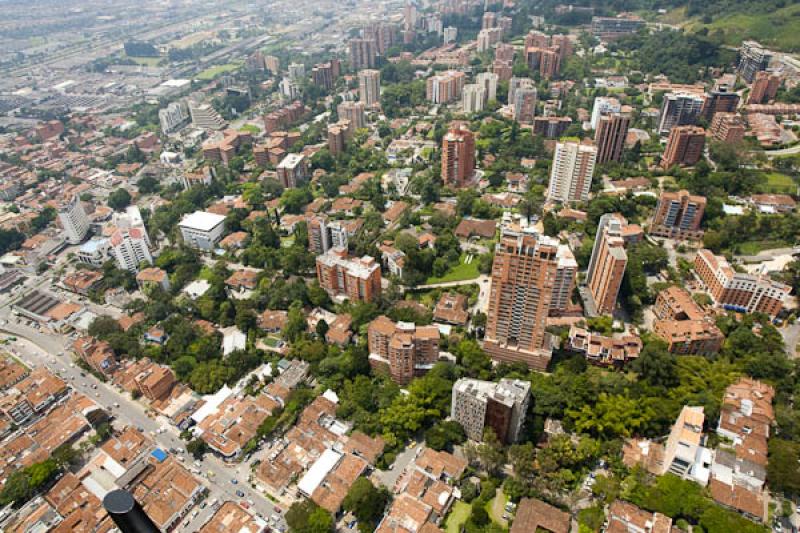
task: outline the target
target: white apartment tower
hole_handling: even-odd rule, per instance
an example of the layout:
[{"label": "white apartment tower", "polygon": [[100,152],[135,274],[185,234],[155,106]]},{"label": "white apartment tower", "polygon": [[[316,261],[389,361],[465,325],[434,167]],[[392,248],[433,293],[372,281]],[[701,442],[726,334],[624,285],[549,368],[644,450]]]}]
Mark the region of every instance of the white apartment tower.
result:
[{"label": "white apartment tower", "polygon": [[58,211],[59,219],[67,238],[67,241],[71,244],[77,244],[82,242],[88,234],[90,229],[90,221],[78,196],[74,195],[69,201],[59,206]]},{"label": "white apartment tower", "polygon": [[591,118],[591,128],[596,131],[600,118],[604,115],[612,113],[617,113],[621,112],[621,104],[616,98],[610,97],[595,97]]},{"label": "white apartment tower", "polygon": [[498,75],[492,72],[484,72],[477,75],[476,79],[476,83],[484,88],[485,92],[485,103],[497,99],[497,88],[499,79]]},{"label": "white apartment tower", "polygon": [[589,193],[597,154],[597,150],[595,146],[570,142],[559,142],[556,146],[551,173],[548,194],[548,200],[564,202],[587,201]]},{"label": "white apartment tower", "polygon": [[485,95],[485,89],[481,85],[475,84],[469,84],[464,86],[462,94],[462,109],[464,113],[476,113],[481,111],[484,109]]},{"label": "white apartment tower", "polygon": [[159,119],[162,132],[165,134],[171,133],[190,120],[190,116],[188,107],[184,101],[176,101],[171,103],[165,108],[159,110]]}]

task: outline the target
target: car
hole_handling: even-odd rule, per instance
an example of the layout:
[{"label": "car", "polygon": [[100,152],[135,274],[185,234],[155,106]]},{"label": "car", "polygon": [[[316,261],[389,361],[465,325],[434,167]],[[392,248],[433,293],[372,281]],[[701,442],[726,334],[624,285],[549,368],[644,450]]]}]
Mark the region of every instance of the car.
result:
[{"label": "car", "polygon": [[204,501],[205,502],[201,502],[200,507],[200,509],[205,509],[208,504]]},{"label": "car", "polygon": [[98,388],[97,385],[98,384],[92,384],[92,389],[96,390]]},{"label": "car", "polygon": [[238,480],[234,478],[232,478],[231,481],[231,483],[235,485],[238,484]]},{"label": "car", "polygon": [[84,372],[80,372],[80,376],[82,377],[86,377],[86,373]]},{"label": "car", "polygon": [[248,509],[249,507],[249,506],[246,501],[242,501],[240,504],[244,509]]},{"label": "car", "polygon": [[275,506],[274,510],[276,511],[274,512],[281,513],[282,511],[282,509],[280,507],[276,506]]},{"label": "car", "polygon": [[114,402],[113,406],[116,408],[119,408],[120,406],[121,405],[117,402]]},{"label": "car", "polygon": [[236,490],[235,494],[236,494],[237,497],[243,498],[245,495],[245,493],[241,490]]}]

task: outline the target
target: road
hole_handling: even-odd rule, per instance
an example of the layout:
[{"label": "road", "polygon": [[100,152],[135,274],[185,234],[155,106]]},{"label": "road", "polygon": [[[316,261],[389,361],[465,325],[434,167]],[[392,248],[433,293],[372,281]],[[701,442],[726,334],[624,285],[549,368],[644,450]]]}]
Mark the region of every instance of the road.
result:
[{"label": "road", "polygon": [[415,458],[422,445],[418,443],[415,446],[407,448],[397,455],[391,469],[385,470],[375,470],[374,478],[391,491],[400,475]]},{"label": "road", "polygon": [[[227,500],[248,502],[252,509],[266,519],[276,513],[272,503],[247,483],[250,471],[249,464],[227,464],[209,453],[198,465],[183,451],[186,443],[179,438],[179,430],[160,417],[148,416],[144,405],[132,399],[128,394],[85,373],[71,362],[68,355],[61,356],[70,337],[59,336],[31,328],[16,321],[11,316],[5,319],[10,321],[0,325],[0,329],[19,338],[9,345],[10,352],[31,367],[45,367],[58,374],[76,390],[84,394],[111,411],[119,425],[130,425],[139,428],[159,446],[165,450],[172,448],[179,451],[178,456],[189,468],[194,468],[201,473],[203,482],[209,490],[207,501],[217,499],[220,503]],[[207,506],[194,516],[190,513],[176,531],[187,532],[196,532],[213,512],[212,506]],[[244,493],[244,499],[236,495],[237,489]],[[285,527],[282,516],[278,525]]]},{"label": "road", "polygon": [[776,150],[766,150],[762,152],[768,157],[766,158],[771,158],[792,155],[800,153],[800,144],[796,145],[788,148]]}]

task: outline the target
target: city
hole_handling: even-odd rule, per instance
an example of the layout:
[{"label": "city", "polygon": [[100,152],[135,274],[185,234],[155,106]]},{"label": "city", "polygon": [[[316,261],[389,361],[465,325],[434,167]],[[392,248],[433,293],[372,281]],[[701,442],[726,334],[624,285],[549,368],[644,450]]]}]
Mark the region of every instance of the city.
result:
[{"label": "city", "polygon": [[0,29],[0,514],[0,532],[363,533],[659,533],[796,532],[800,526],[800,211],[800,3],[793,1],[658,1],[406,0],[170,2],[7,0]]}]

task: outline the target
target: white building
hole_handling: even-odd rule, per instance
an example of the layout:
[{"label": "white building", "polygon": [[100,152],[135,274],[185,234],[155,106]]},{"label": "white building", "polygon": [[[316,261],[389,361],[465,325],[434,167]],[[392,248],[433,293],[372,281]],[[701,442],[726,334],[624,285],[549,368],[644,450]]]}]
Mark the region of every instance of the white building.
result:
[{"label": "white building", "polygon": [[215,130],[221,130],[226,126],[226,122],[210,104],[190,104],[189,108],[193,125],[197,128]]},{"label": "white building", "polygon": [[66,235],[67,241],[71,244],[77,244],[82,242],[88,234],[90,229],[90,221],[85,211],[78,195],[74,195],[69,201],[59,206],[58,213],[59,219]]},{"label": "white building", "polygon": [[443,38],[444,44],[452,43],[456,41],[458,31],[456,27],[449,26],[443,29]]},{"label": "white building", "polygon": [[595,146],[570,142],[558,142],[556,146],[551,173],[547,198],[550,200],[563,202],[584,201],[588,199],[597,154],[597,150]]},{"label": "white building", "polygon": [[188,107],[184,101],[176,101],[171,103],[165,108],[159,110],[159,118],[161,129],[164,134],[167,134],[178,129],[191,119]]},{"label": "white building", "polygon": [[485,52],[490,50],[494,45],[502,40],[503,32],[502,28],[497,27],[480,30],[477,37],[477,48],[478,52]]},{"label": "white building", "polygon": [[464,113],[476,113],[484,110],[485,90],[481,85],[475,84],[469,84],[464,86],[462,94],[462,109]]},{"label": "white building", "polygon": [[108,260],[109,239],[105,238],[92,238],[81,246],[77,253],[77,259],[81,262],[99,268]]},{"label": "white building", "polygon": [[141,263],[153,264],[153,260],[150,252],[148,239],[146,231],[142,228],[135,227],[130,229],[117,229],[110,238],[110,242],[117,264],[120,269],[127,270],[131,272],[138,272]]},{"label": "white building", "polygon": [[497,88],[499,79],[498,75],[492,72],[485,72],[477,74],[476,83],[485,89],[485,103],[497,99]]},{"label": "white building", "polygon": [[197,211],[184,217],[179,224],[179,226],[184,242],[189,246],[203,250],[212,250],[221,238],[225,228],[225,217],[217,214],[201,211]]},{"label": "white building", "polygon": [[507,101],[509,104],[513,104],[515,100],[517,90],[524,89],[534,89],[536,88],[534,80],[530,78],[524,78],[512,77],[509,82],[509,86],[507,98]]},{"label": "white building", "polygon": [[306,157],[302,154],[290,153],[279,163],[276,169],[278,181],[282,184],[284,188],[295,188],[305,182],[308,177],[308,162]]},{"label": "white building", "polygon": [[280,90],[282,95],[286,97],[287,99],[292,100],[299,98],[301,95],[301,85],[296,81],[288,77],[284,77],[281,81],[279,85]]},{"label": "white building", "polygon": [[530,400],[530,382],[512,379],[503,379],[498,383],[466,378],[460,378],[452,387],[451,418],[461,424],[470,439],[478,441],[483,440],[484,430],[488,427],[492,428],[501,442],[508,443],[516,442],[523,424]]},{"label": "white building", "polygon": [[288,68],[288,72],[289,78],[294,81],[298,81],[302,80],[305,76],[305,68],[304,64],[300,63],[291,63]]},{"label": "white building", "polygon": [[596,130],[599,123],[600,118],[604,115],[612,113],[617,113],[621,112],[621,104],[616,98],[610,97],[595,97],[591,118],[591,129]]},{"label": "white building", "polygon": [[125,230],[138,229],[143,233],[143,238],[148,247],[152,246],[140,211],[137,206],[132,205],[127,207],[124,213],[115,213],[114,218],[114,225],[119,229]]}]

